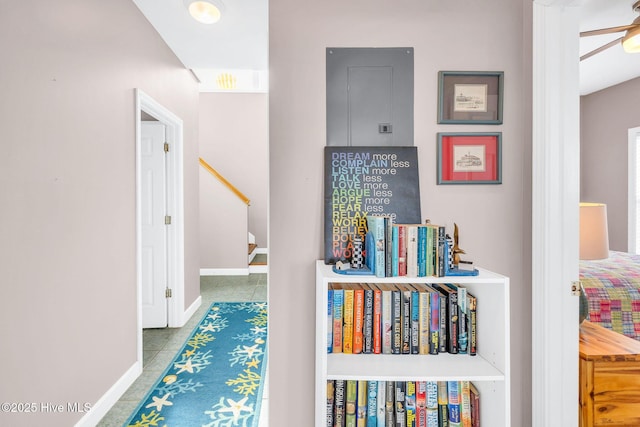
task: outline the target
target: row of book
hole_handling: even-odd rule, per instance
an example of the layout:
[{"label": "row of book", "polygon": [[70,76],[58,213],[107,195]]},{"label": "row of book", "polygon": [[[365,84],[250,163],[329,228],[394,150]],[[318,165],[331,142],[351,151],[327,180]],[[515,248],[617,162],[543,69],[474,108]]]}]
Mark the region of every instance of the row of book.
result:
[{"label": "row of book", "polygon": [[478,427],[480,423],[480,395],[475,385],[468,381],[377,381],[355,380],[327,380],[327,427]]},{"label": "row of book", "polygon": [[449,251],[450,244],[447,240],[444,226],[428,224],[394,224],[392,216],[380,215],[368,215],[367,220],[368,229],[365,240],[366,258],[367,267],[378,277],[394,277],[398,276],[419,277],[435,276],[442,277],[446,275],[447,268],[451,262]]},{"label": "row of book", "polygon": [[477,355],[477,299],[463,286],[459,284],[345,283],[330,283],[328,289],[327,322],[327,353],[374,354],[434,354],[444,353]]}]

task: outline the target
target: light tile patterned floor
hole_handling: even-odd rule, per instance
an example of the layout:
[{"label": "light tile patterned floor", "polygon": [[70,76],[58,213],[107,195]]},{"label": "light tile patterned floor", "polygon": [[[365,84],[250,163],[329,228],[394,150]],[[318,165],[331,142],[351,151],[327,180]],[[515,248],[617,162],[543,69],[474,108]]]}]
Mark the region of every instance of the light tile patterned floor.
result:
[{"label": "light tile patterned floor", "polygon": [[[202,276],[200,280],[202,303],[200,307],[183,328],[145,329],[143,333],[143,373],[98,424],[98,427],[121,427],[161,374],[182,346],[190,333],[203,316],[205,312],[213,302],[222,302],[267,301],[267,274],[250,274],[246,276]],[[265,385],[261,407],[260,427],[268,427],[268,374],[265,379]]]}]

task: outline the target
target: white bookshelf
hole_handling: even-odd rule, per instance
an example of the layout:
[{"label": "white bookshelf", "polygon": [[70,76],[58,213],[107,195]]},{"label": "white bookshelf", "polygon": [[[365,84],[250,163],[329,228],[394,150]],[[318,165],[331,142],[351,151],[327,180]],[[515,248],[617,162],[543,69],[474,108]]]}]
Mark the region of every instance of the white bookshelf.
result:
[{"label": "white bookshelf", "polygon": [[[400,277],[380,278],[373,276],[335,274],[331,267],[320,260],[316,264],[316,376],[315,427],[326,427],[326,401],[327,379],[357,379],[387,381],[470,380],[475,384],[480,394],[480,411],[481,425],[510,427],[510,375],[509,278],[483,269],[478,276],[434,277],[422,277],[416,278]],[[477,299],[477,356],[471,356],[462,354],[412,355],[360,354],[327,353],[328,324],[327,319],[328,287],[330,283],[363,283],[457,283],[466,287]]]}]

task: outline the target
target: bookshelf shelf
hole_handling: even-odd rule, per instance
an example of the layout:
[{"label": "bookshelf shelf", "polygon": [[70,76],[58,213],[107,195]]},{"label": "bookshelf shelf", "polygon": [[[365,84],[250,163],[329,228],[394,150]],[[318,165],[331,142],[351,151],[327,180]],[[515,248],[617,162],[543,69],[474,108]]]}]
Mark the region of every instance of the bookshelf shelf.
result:
[{"label": "bookshelf shelf", "polygon": [[[316,266],[316,427],[326,427],[326,400],[327,380],[344,379],[389,381],[468,380],[473,382],[479,390],[481,397],[481,425],[500,426],[510,426],[510,397],[509,278],[481,268],[479,276],[445,277],[386,277],[345,275],[333,273],[331,266],[319,260]],[[477,320],[477,346],[478,354],[474,356],[460,354],[414,355],[361,354],[327,353],[328,324],[327,319],[327,291],[330,283],[455,283],[463,285],[478,299]]]}]

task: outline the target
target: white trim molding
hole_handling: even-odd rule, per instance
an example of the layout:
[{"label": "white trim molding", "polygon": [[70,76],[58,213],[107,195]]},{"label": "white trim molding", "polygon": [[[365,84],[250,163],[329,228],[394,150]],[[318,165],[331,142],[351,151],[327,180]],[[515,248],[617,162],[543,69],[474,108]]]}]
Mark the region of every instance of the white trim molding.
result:
[{"label": "white trim molding", "polygon": [[578,343],[579,337],[578,298],[571,294],[571,282],[578,280],[578,240],[580,168],[579,115],[579,7],[570,7],[581,2],[567,1],[535,0],[533,10],[533,87],[532,258],[532,427],[560,426],[578,427]]},{"label": "white trim molding", "polygon": [[249,268],[203,268],[199,270],[201,276],[230,276],[249,275]]}]

